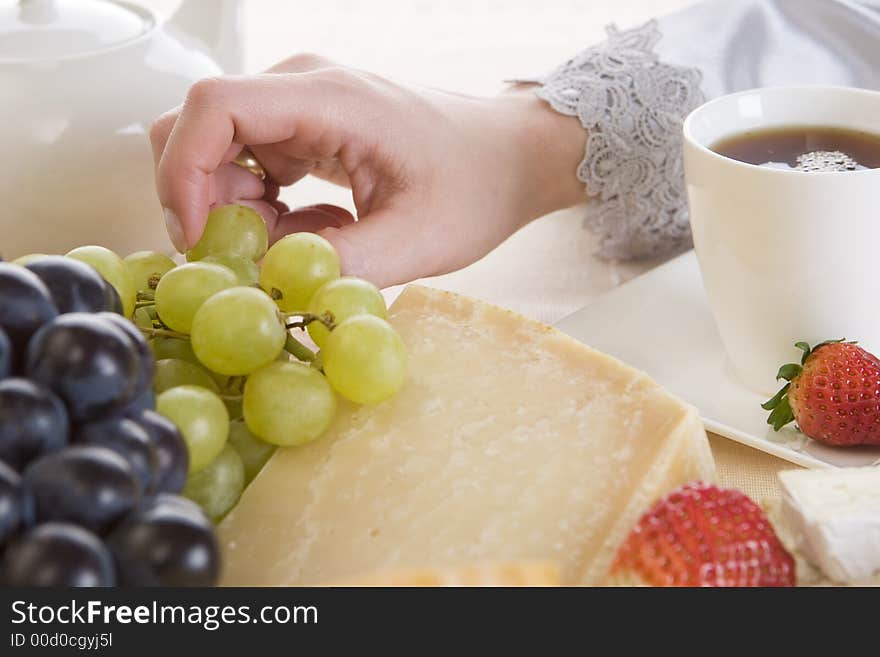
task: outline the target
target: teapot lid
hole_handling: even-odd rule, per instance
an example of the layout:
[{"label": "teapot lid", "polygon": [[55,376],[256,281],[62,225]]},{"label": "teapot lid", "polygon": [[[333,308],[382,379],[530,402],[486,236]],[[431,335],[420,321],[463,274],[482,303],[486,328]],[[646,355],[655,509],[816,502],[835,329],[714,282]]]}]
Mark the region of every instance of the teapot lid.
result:
[{"label": "teapot lid", "polygon": [[28,60],[66,57],[97,51],[132,40],[150,31],[155,25],[154,17],[149,12],[127,3],[110,0],[21,0],[0,6],[0,59]]}]

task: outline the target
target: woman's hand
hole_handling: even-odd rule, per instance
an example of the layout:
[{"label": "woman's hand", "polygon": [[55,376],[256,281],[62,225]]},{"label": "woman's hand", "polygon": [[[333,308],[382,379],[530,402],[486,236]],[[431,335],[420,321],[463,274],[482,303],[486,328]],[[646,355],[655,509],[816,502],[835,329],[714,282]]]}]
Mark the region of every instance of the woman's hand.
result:
[{"label": "woman's hand", "polygon": [[[380,287],[452,271],[477,260],[530,220],[583,200],[583,188],[574,175],[583,153],[585,136],[577,120],[557,114],[525,89],[493,98],[475,98],[428,89],[403,87],[371,74],[335,66],[315,56],[292,57],[263,75],[214,78],[195,83],[182,106],[157,119],[151,135],[157,168],[157,187],[172,240],[180,251],[198,241],[211,205],[243,201],[258,210],[266,221],[272,241],[295,231],[315,231],[331,241],[339,252],[344,273],[368,278]],[[279,186],[291,185],[309,173],[351,187],[358,220],[336,206],[317,206],[291,211],[277,199]],[[267,183],[231,162],[247,144],[268,173]]]}]

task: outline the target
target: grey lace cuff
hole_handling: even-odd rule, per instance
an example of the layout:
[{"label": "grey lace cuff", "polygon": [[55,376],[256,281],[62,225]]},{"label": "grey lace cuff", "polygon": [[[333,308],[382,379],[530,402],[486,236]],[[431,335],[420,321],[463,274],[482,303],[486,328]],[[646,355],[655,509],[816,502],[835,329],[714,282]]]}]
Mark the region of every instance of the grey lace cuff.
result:
[{"label": "grey lace cuff", "polygon": [[655,256],[683,250],[691,245],[681,153],[681,126],[688,113],[703,101],[700,72],[696,69],[673,66],[659,61],[653,50],[661,35],[654,20],[638,28],[620,32],[614,25],[606,27],[607,41],[590,48],[543,77],[531,80],[542,85],[536,93],[557,111],[578,118],[589,133],[584,158],[577,171],[578,178],[586,184],[587,195],[598,197],[599,202],[590,204],[584,225],[601,235],[600,255],[610,258],[629,259]]}]

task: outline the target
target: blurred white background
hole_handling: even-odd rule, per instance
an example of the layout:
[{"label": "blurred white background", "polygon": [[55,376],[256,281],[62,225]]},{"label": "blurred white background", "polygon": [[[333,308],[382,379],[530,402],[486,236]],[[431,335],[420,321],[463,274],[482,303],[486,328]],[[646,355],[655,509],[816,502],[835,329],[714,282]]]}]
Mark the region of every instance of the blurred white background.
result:
[{"label": "blurred white background", "polygon": [[[477,94],[493,92],[504,78],[531,72],[541,72],[585,46],[602,38],[605,24],[616,22],[621,28],[691,4],[693,0],[333,0],[242,0],[246,69],[256,73],[292,53],[304,51],[316,52],[344,63],[398,78]],[[145,0],[147,4],[166,14],[173,12],[180,0]]]},{"label": "blurred white background", "polygon": [[[242,23],[246,72],[257,72],[295,52],[316,52],[344,64],[370,70],[398,80],[447,88],[466,93],[490,95],[503,88],[503,79],[544,72],[578,51],[602,39],[605,25],[614,22],[625,28],[691,4],[693,0],[416,0],[409,2],[401,0],[242,0]],[[580,211],[570,210],[533,222],[480,262],[462,271],[428,281],[433,285],[487,299],[550,323],[585,305],[592,298],[656,263],[617,264],[600,261],[591,256],[596,247],[594,238],[581,228]],[[282,193],[283,199],[295,205],[329,201],[351,208],[348,192],[318,181],[305,181]],[[180,0],[141,0],[166,15],[174,11]]]}]

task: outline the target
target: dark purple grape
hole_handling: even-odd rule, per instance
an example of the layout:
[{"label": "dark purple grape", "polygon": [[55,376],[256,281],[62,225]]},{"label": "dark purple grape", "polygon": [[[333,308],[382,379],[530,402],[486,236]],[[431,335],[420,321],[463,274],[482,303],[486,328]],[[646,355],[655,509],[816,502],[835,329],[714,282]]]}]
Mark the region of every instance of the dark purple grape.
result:
[{"label": "dark purple grape", "polygon": [[139,358],[140,376],[135,398],[139,397],[146,391],[152,389],[152,384],[155,367],[154,355],[148,343],[141,332],[132,322],[118,314],[107,312],[101,312],[97,316],[109,322],[123,331],[131,341],[133,349],[137,352]]},{"label": "dark purple grape", "polygon": [[156,396],[151,387],[144,391],[134,399],[126,405],[119,415],[126,417],[131,415],[135,415],[141,411],[148,410],[155,410],[156,404]]},{"label": "dark purple grape", "polygon": [[141,490],[145,492],[152,490],[157,466],[157,454],[152,438],[142,426],[133,420],[123,417],[112,417],[85,424],[77,430],[72,442],[76,444],[94,445],[106,447],[118,453],[127,460],[140,484]]},{"label": "dark purple grape", "polygon": [[105,281],[104,290],[105,299],[104,310],[110,312],[120,315],[123,315],[123,305],[120,296],[114,287]]},{"label": "dark purple grape", "polygon": [[30,262],[25,267],[35,273],[46,286],[59,313],[82,312],[96,313],[104,310],[106,306],[105,281],[95,269],[83,262],[62,256],[44,256]]},{"label": "dark purple grape", "polygon": [[106,587],[115,585],[116,579],[112,555],[100,539],[91,532],[75,525],[59,522],[50,522],[34,528],[13,542],[7,549],[0,566],[0,582],[9,587]]},{"label": "dark purple grape", "polygon": [[27,379],[13,377],[0,380],[0,459],[19,471],[34,459],[48,452],[62,448],[69,442],[69,423],[66,408],[59,398],[47,388]]},{"label": "dark purple grape", "polygon": [[139,381],[139,357],[127,335],[120,329],[95,315],[84,313],[70,313],[58,317],[41,328],[33,337],[28,346],[25,371],[29,377],[49,387],[65,402],[73,423],[83,423],[122,408],[134,398]]},{"label": "dark purple grape", "polygon": [[121,584],[130,586],[216,586],[220,568],[220,557],[218,545],[211,523],[193,504],[181,502],[178,496],[163,494],[147,501],[127,517],[107,538],[107,544],[116,559],[118,577]]},{"label": "dark purple grape", "polygon": [[156,449],[157,463],[152,493],[180,493],[183,489],[188,476],[189,456],[186,445],[176,425],[165,417],[151,410],[147,410],[129,416],[147,431],[151,438]]},{"label": "dark purple grape", "polygon": [[5,378],[11,374],[12,362],[12,346],[8,336],[4,330],[0,327],[0,379]]},{"label": "dark purple grape", "polygon": [[0,555],[3,547],[19,530],[23,526],[24,516],[23,501],[24,497],[21,484],[21,479],[17,472],[4,462],[0,460]]},{"label": "dark purple grape", "polygon": [[32,463],[23,473],[23,487],[33,506],[31,516],[36,523],[51,521],[67,521],[83,526],[100,535],[109,530],[139,502],[142,491],[134,472],[128,461],[116,452],[105,447],[77,445],[49,454]]},{"label": "dark purple grape", "polygon": [[13,369],[17,368],[22,362],[29,339],[40,327],[58,315],[49,291],[43,283],[34,273],[23,267],[7,263],[0,263],[0,326],[5,330],[12,344]]}]

